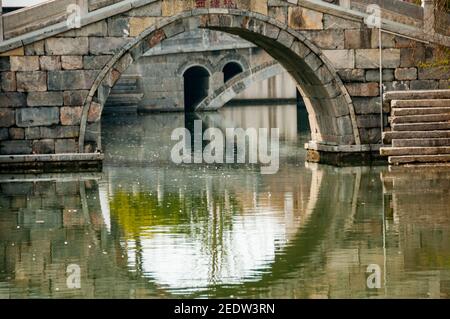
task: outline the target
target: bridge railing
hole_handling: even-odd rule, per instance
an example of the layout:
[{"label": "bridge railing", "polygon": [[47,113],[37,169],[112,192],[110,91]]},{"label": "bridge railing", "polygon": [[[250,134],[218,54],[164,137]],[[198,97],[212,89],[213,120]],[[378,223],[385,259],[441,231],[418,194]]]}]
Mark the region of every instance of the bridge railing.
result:
[{"label": "bridge railing", "polygon": [[[2,14],[0,8],[0,41],[11,39],[34,31],[66,21],[73,12],[70,9],[70,5],[76,5],[81,14],[87,14],[126,0],[50,0],[41,4],[31,7],[25,8],[8,13]],[[450,22],[450,14],[432,10],[432,17],[426,14],[427,8],[429,13],[430,2],[432,6],[432,0],[421,0],[425,5],[421,6],[398,0],[325,0],[324,2],[340,5],[342,7],[362,12],[366,12],[367,6],[371,4],[376,4],[380,6],[384,18],[392,21],[422,29],[426,29],[426,25],[432,23],[432,30],[444,35],[450,36],[450,29],[448,26]],[[147,1],[141,0],[142,4]]]}]

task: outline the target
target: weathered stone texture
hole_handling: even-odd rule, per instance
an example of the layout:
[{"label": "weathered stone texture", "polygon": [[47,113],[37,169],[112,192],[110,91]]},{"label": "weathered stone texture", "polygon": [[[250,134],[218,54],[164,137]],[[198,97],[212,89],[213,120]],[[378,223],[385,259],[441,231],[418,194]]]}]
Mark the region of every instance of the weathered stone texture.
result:
[{"label": "weathered stone texture", "polygon": [[63,93],[64,105],[69,106],[79,106],[83,105],[86,98],[89,92],[88,90],[80,90],[76,91],[66,91]]},{"label": "weathered stone texture", "polygon": [[55,153],[55,141],[52,139],[45,139],[41,140],[37,140],[33,141],[32,148],[33,153],[36,154],[50,154]]},{"label": "weathered stone texture", "polygon": [[65,71],[48,71],[48,89],[52,91],[71,90],[86,90],[90,89],[98,73],[97,71],[91,70],[69,70]]},{"label": "weathered stone texture", "polygon": [[27,98],[27,102],[28,106],[59,106],[63,105],[63,96],[62,92],[30,92]]},{"label": "weathered stone texture", "polygon": [[398,80],[413,80],[417,79],[417,73],[418,75],[417,68],[411,67],[413,68],[397,68],[395,71],[395,78]]},{"label": "weathered stone texture", "polygon": [[349,94],[352,96],[368,96],[366,97],[374,96],[378,96],[379,94],[379,83],[372,82],[370,83],[346,83],[345,85],[347,89]]},{"label": "weathered stone texture", "polygon": [[21,108],[16,110],[16,125],[20,127],[39,126],[46,126],[60,123],[59,122],[59,107],[34,107],[32,108]]},{"label": "weathered stone texture", "polygon": [[38,71],[32,72],[16,72],[17,87],[17,91],[22,92],[45,91],[47,90],[47,76],[46,72]]},{"label": "weathered stone texture", "polygon": [[61,57],[59,56],[41,56],[40,59],[40,66],[41,70],[45,71],[49,71],[60,70],[61,68]]},{"label": "weathered stone texture", "polygon": [[297,7],[290,7],[288,15],[288,23],[290,27],[297,30],[301,29],[306,30],[319,29],[323,29],[323,14],[319,12],[310,10],[305,8]]},{"label": "weathered stone texture", "polygon": [[55,142],[55,153],[78,153],[78,145],[76,140],[74,139],[57,139]]},{"label": "weathered stone texture", "polygon": [[0,108],[0,127],[9,127],[14,125],[15,123],[15,113],[14,109],[6,108]]},{"label": "weathered stone texture", "polygon": [[61,124],[64,125],[79,125],[81,120],[82,111],[83,107],[61,107],[60,110]]},{"label": "weathered stone texture", "polygon": [[5,92],[12,92],[17,90],[16,80],[16,76],[15,72],[1,72],[0,74],[1,90]]},{"label": "weathered stone texture", "polygon": [[24,154],[31,154],[32,150],[31,141],[23,140],[13,140],[9,141],[1,141],[0,144],[0,155],[17,154],[17,155]]},{"label": "weathered stone texture", "polygon": [[82,69],[83,67],[83,57],[81,56],[62,56],[61,59],[62,69],[67,70],[75,70]]},{"label": "weathered stone texture", "polygon": [[87,55],[89,51],[89,42],[87,37],[78,37],[76,38],[50,38],[45,41],[46,55]]},{"label": "weathered stone texture", "polygon": [[11,70],[14,71],[38,71],[39,69],[39,57],[37,56],[12,56],[11,59]]}]

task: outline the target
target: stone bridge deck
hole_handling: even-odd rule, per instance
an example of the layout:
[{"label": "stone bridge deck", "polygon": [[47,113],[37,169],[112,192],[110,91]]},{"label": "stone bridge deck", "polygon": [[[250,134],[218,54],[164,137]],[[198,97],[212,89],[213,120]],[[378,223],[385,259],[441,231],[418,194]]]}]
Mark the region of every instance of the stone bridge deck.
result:
[{"label": "stone bridge deck", "polygon": [[[219,1],[189,0],[121,0],[58,0],[34,7],[2,15],[4,30],[0,30],[4,39],[0,44],[0,63],[1,81],[0,106],[0,161],[20,160],[30,163],[63,159],[98,160],[102,151],[100,122],[104,104],[113,86],[128,67],[156,45],[185,32],[201,28],[225,32],[238,36],[264,49],[292,75],[304,99],[309,113],[312,141],[308,145],[310,161],[335,162],[356,156],[370,159],[381,143],[381,123],[386,127],[389,110],[382,109],[380,101],[378,31],[369,27],[373,17],[363,11],[370,1],[343,1],[341,6],[317,0],[223,0]],[[382,11],[382,61],[384,90],[436,89],[449,87],[449,69],[428,66],[438,57],[437,45],[450,46],[447,29],[437,29],[434,23],[434,10],[427,1],[423,8],[391,0],[379,2],[385,7]],[[68,6],[76,4],[80,19],[67,12]]]}]

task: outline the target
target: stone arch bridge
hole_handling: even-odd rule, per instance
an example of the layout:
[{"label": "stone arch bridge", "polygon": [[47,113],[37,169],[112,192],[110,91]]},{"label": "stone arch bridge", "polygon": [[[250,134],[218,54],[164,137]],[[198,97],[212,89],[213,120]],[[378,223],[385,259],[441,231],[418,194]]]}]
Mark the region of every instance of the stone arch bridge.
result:
[{"label": "stone arch bridge", "polygon": [[[341,5],[315,0],[115,0],[55,0],[42,5],[9,13],[1,16],[3,28],[0,49],[1,92],[0,97],[0,141],[1,165],[27,166],[31,164],[41,166],[46,162],[73,165],[73,161],[84,165],[101,161],[100,121],[104,104],[112,88],[126,69],[154,46],[181,33],[199,28],[221,31],[238,36],[264,49],[290,73],[303,97],[309,114],[312,140],[307,146],[312,161],[333,162],[355,156],[369,158],[381,142],[381,122],[387,122],[387,114],[381,115],[380,91],[377,71],[379,67],[378,31],[367,26],[366,5],[377,1],[346,1]],[[437,30],[430,24],[430,4],[426,1],[424,8],[393,0],[379,2],[385,4],[382,13],[384,86],[389,90],[448,87],[448,70],[420,67],[434,56],[433,44],[450,45],[449,30]]]}]

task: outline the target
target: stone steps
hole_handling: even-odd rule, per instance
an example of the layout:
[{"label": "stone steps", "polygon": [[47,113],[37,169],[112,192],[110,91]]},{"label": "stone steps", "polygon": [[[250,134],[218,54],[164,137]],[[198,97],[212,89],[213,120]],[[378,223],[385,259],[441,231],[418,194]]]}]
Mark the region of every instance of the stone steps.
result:
[{"label": "stone steps", "polygon": [[418,155],[450,155],[450,146],[440,146],[438,147],[384,147],[380,148],[381,155],[386,156],[400,156],[413,155],[411,156]]},{"label": "stone steps", "polygon": [[380,149],[381,156],[388,156],[388,163],[394,165],[412,165],[438,163],[450,163],[450,90],[425,90],[423,91],[407,91],[387,92],[384,97],[386,101],[390,102],[391,110],[391,115],[389,119],[391,126],[391,131],[383,132],[383,143],[390,144]]},{"label": "stone steps", "polygon": [[431,114],[427,115],[415,115],[399,116],[395,116],[390,119],[391,124],[412,123],[420,123],[437,122],[435,123],[441,122],[445,122],[450,121],[450,114]]},{"label": "stone steps", "polygon": [[449,114],[450,116],[450,107],[420,107],[416,108],[393,108],[391,112],[392,117],[406,116],[423,115],[444,114]]},{"label": "stone steps", "polygon": [[387,132],[383,132],[383,143],[388,144],[392,144],[393,140],[414,139],[427,139],[446,138],[450,138],[450,130],[446,131],[445,129],[440,131],[401,131],[397,132],[391,131]]},{"label": "stone steps", "polygon": [[391,127],[393,131],[429,131],[446,130],[450,130],[450,121],[446,122],[432,122],[410,123],[400,123],[392,124]]},{"label": "stone steps", "polygon": [[396,139],[392,140],[392,147],[434,147],[449,146],[450,144],[450,138],[425,138],[419,139],[421,138],[417,138],[415,139]]},{"label": "stone steps", "polygon": [[395,156],[390,156],[388,160],[389,164],[398,165],[402,164],[421,163],[433,163],[450,162],[450,154],[443,154],[439,155],[417,155]]},{"label": "stone steps", "polygon": [[420,108],[425,107],[429,108],[438,107],[450,107],[450,99],[418,99],[416,100],[395,100],[391,101],[391,107],[394,108]]},{"label": "stone steps", "polygon": [[139,84],[140,75],[123,75],[112,89],[107,101],[105,105],[105,110],[109,113],[137,112],[138,106],[142,99],[144,95],[141,91]]}]

